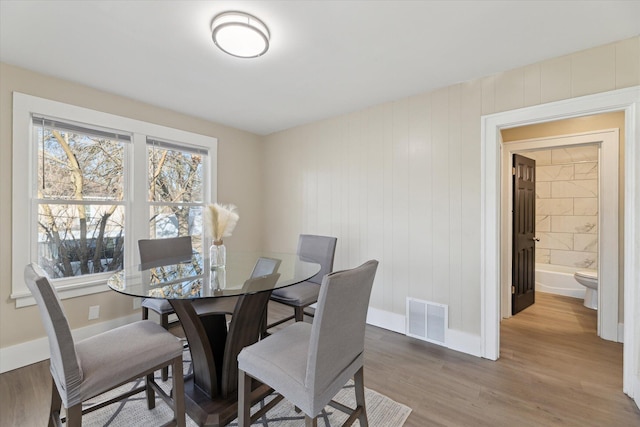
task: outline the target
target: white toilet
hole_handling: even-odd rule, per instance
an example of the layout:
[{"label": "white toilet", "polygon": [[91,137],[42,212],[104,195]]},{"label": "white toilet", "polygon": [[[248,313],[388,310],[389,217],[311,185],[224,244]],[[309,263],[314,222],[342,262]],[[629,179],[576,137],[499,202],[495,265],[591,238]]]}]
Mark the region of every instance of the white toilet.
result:
[{"label": "white toilet", "polygon": [[598,304],[598,274],[596,270],[583,270],[575,272],[574,277],[577,282],[586,287],[586,291],[584,299],[584,306],[593,309],[597,310]]}]

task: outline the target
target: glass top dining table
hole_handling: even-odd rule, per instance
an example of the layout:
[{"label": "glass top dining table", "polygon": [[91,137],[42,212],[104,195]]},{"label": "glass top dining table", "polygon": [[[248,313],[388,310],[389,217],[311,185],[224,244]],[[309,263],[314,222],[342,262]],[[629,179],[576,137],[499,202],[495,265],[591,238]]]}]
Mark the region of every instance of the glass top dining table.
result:
[{"label": "glass top dining table", "polygon": [[[254,343],[264,336],[267,317],[267,307],[272,290],[297,284],[313,277],[320,271],[320,265],[296,254],[261,252],[240,252],[228,251],[225,268],[210,269],[208,260],[197,254],[186,260],[173,259],[126,268],[113,274],[106,283],[112,290],[134,297],[165,299],[169,301],[179,320],[189,345],[193,374],[185,377],[185,401],[187,414],[200,426],[225,426],[237,416],[237,354],[245,347]],[[235,296],[235,307],[229,324],[227,312],[212,312],[199,315],[194,306],[196,300],[214,299]],[[279,260],[276,285],[265,276],[255,276],[254,267],[260,257]],[[258,401],[272,392],[268,386],[256,383],[252,392],[252,400]]]},{"label": "glass top dining table", "polygon": [[[155,298],[171,300],[176,299],[195,299],[227,297],[272,290],[292,285],[309,279],[319,272],[320,265],[312,261],[303,259],[296,254],[269,252],[228,252],[225,268],[208,268],[208,260],[199,254],[194,254],[191,259],[185,260],[170,259],[124,269],[117,272],[109,278],[107,284],[112,290],[134,297]],[[251,276],[255,265],[259,258],[268,258],[278,260],[279,266],[277,271],[280,275],[275,285],[267,289],[254,288],[247,289],[245,283]]]}]

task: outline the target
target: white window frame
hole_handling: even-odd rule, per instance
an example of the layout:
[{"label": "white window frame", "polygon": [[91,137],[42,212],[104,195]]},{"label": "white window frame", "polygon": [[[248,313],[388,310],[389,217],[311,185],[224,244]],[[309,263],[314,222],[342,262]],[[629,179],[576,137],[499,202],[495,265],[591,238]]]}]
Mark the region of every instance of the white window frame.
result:
[{"label": "white window frame", "polygon": [[[216,199],[217,180],[215,170],[217,163],[217,138],[211,137],[59,102],[15,92],[13,96],[12,231],[12,289],[11,298],[15,300],[17,308],[36,304],[24,281],[23,275],[24,267],[37,258],[36,242],[37,227],[33,218],[36,205],[32,196],[37,176],[34,169],[37,163],[37,150],[32,143],[32,115],[40,115],[66,121],[123,131],[132,134],[132,142],[126,144],[125,182],[127,198],[125,202],[126,221],[125,226],[125,266],[133,266],[140,262],[135,241],[149,236],[148,216],[149,212],[147,174],[147,136],[177,142],[182,145],[208,150],[208,154],[204,166],[205,204]],[[108,291],[106,280],[112,273],[101,273],[70,278],[55,279],[53,282],[61,299],[69,298]]]}]

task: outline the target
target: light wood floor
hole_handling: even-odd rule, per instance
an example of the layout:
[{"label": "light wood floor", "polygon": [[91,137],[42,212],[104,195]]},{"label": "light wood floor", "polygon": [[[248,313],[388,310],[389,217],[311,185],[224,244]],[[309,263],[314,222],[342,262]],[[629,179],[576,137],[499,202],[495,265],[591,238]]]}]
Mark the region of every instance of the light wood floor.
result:
[{"label": "light wood floor", "polygon": [[[412,412],[404,426],[410,427],[441,426],[582,426],[640,426],[640,411],[622,391],[622,345],[602,340],[596,336],[596,312],[583,307],[580,300],[538,293],[536,304],[513,318],[503,321],[501,329],[501,358],[495,362],[470,356],[374,327],[367,326],[365,362],[365,385],[411,407]],[[50,377],[46,361],[0,375],[0,426],[45,426],[49,402]],[[276,318],[284,312],[280,306],[270,304],[270,318]]]}]

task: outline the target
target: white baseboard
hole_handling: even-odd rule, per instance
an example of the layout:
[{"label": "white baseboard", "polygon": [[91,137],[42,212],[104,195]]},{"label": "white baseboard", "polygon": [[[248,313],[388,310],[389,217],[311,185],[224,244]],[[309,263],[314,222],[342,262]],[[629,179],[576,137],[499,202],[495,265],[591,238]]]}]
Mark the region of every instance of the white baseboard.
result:
[{"label": "white baseboard", "polygon": [[[48,340],[45,336],[38,339],[0,349],[0,373],[5,372],[32,364],[50,358]],[[447,348],[480,357],[481,341],[480,336],[452,329],[447,329]],[[406,329],[405,316],[370,307],[368,311],[367,320],[368,324],[405,335]],[[139,320],[141,314],[135,313],[128,316],[76,329],[72,331],[75,340],[81,340],[105,331]]]},{"label": "white baseboard", "polygon": [[[479,357],[481,357],[481,339],[480,335],[476,335],[452,329],[447,329],[446,336],[446,348]],[[367,320],[368,324],[402,334],[406,336],[406,316],[370,307],[368,311]]]},{"label": "white baseboard", "polygon": [[453,329],[448,329],[447,334],[447,348],[478,357],[482,357],[481,342],[482,344],[481,336]]},{"label": "white baseboard", "polygon": [[368,324],[402,334],[406,334],[406,323],[405,316],[398,314],[389,312],[371,307],[369,307],[366,321]]},{"label": "white baseboard", "polygon": [[[43,337],[34,340],[8,347],[0,348],[0,373],[6,372],[38,362],[45,360],[50,358],[49,346],[47,337]],[[81,340],[95,335],[135,321],[140,320],[140,313],[135,313],[128,316],[75,329],[72,333],[75,340]]]}]

